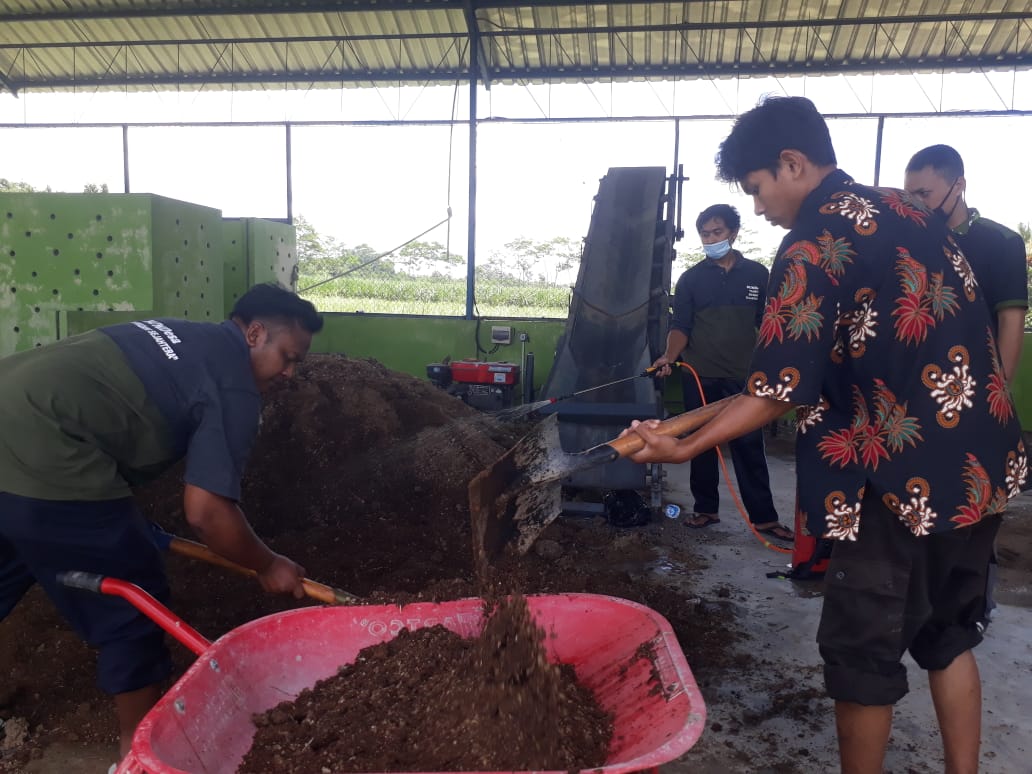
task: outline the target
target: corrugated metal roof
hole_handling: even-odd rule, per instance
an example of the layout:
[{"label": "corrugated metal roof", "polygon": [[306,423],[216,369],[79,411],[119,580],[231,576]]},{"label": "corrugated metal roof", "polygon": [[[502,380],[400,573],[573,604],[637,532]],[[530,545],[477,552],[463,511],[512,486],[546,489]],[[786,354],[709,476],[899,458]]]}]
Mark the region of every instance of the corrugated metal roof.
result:
[{"label": "corrugated metal roof", "polygon": [[108,87],[146,89],[187,85],[397,85],[468,79],[473,71],[485,82],[570,82],[802,73],[1027,68],[1032,62],[1032,0],[691,0],[687,2],[635,2],[581,3],[559,0],[519,3],[490,0],[360,0],[329,2],[170,0],[9,0],[0,4],[0,87],[13,91]]}]

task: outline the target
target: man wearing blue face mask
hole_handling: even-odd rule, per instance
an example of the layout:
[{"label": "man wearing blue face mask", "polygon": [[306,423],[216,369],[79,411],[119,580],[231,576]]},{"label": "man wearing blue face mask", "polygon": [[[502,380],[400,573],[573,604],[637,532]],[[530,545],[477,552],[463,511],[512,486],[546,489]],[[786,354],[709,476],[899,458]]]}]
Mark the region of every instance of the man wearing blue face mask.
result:
[{"label": "man wearing blue face mask", "polygon": [[[664,355],[654,361],[662,377],[671,373],[669,364],[679,359],[689,364],[698,376],[685,369],[682,373],[686,411],[700,406],[743,391],[765,303],[769,271],[761,264],[745,257],[732,247],[740,228],[740,215],[733,206],[718,203],[705,209],[697,218],[696,225],[706,257],[683,273],[676,284],[673,306],[673,317]],[[793,532],[781,524],[771,493],[761,429],[736,439],[729,444],[742,501],[757,532],[782,541],[793,541]],[[716,451],[710,450],[691,460],[691,489],[695,502],[692,516],[685,524],[699,529],[719,522],[719,472]]]}]

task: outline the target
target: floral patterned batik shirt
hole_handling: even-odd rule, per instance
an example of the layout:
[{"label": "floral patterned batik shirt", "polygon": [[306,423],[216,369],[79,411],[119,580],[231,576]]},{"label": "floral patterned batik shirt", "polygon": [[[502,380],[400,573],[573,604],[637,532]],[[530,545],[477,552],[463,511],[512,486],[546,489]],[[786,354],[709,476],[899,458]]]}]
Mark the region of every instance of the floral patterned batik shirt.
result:
[{"label": "floral patterned batik shirt", "polygon": [[969,525],[1004,509],[1008,498],[1018,495],[1027,476],[1027,461],[1015,409],[1005,384],[987,308],[969,265],[941,222],[900,190],[863,187],[838,170],[828,175],[803,203],[796,224],[783,241],[772,269],[767,301],[747,386],[749,394],[796,403],[798,500],[810,535],[855,541],[862,521],[860,505],[868,486],[916,536]]}]

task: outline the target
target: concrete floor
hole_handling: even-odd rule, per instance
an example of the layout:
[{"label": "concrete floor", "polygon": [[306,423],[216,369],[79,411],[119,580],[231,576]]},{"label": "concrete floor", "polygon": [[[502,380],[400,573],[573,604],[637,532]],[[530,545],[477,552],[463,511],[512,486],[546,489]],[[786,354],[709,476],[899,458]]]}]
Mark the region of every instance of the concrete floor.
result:
[{"label": "concrete floor", "polygon": [[[715,684],[700,686],[708,708],[707,730],[691,752],[663,770],[674,772],[829,772],[839,770],[832,704],[824,695],[821,664],[814,639],[821,605],[819,584],[768,578],[766,573],[786,569],[789,557],[766,549],[750,534],[725,490],[721,489],[721,523],[701,530],[686,529],[678,520],[651,525],[673,561],[682,550],[710,565],[692,573],[686,581],[700,598],[730,605],[749,639],[736,645],[742,664]],[[981,771],[987,774],[1029,774],[1032,770],[1032,593],[1027,574],[1002,578],[999,596],[1018,603],[999,605],[984,642],[976,650],[983,681],[983,735]],[[940,743],[925,673],[906,656],[911,692],[897,705],[885,770],[898,774],[943,771]],[[769,462],[775,498],[783,523],[791,523],[794,498],[794,467],[787,455],[771,456]],[[689,513],[693,502],[688,487],[688,466],[666,466],[668,499]],[[1032,492],[1015,500],[1020,510],[1032,509]]]},{"label": "concrete floor", "polygon": [[[820,774],[839,770],[831,701],[824,697],[821,664],[814,639],[821,605],[819,584],[767,578],[768,573],[788,569],[788,557],[765,549],[749,532],[723,489],[720,523],[701,530],[686,529],[679,520],[662,520],[643,528],[659,555],[635,571],[670,586],[684,585],[686,604],[717,605],[733,611],[736,624],[748,637],[732,645],[737,665],[700,687],[708,708],[705,732],[692,750],[679,760],[663,767],[663,774]],[[982,774],[1032,774],[1032,573],[1002,572],[998,598],[1007,602],[998,608],[986,640],[976,651],[983,676],[983,739],[981,769]],[[898,705],[885,770],[891,774],[932,774],[943,771],[940,745],[925,674],[909,661],[910,694]],[[116,752],[113,748],[55,745],[25,769],[33,774],[96,774],[105,770]],[[776,502],[784,523],[790,523],[794,497],[794,470],[788,454],[771,454],[769,462]],[[692,504],[688,488],[688,466],[667,466],[667,499],[689,512]],[[1012,503],[1032,521],[1032,491]],[[628,530],[625,539],[634,540],[637,530]],[[1024,554],[1032,554],[1032,538]]]}]

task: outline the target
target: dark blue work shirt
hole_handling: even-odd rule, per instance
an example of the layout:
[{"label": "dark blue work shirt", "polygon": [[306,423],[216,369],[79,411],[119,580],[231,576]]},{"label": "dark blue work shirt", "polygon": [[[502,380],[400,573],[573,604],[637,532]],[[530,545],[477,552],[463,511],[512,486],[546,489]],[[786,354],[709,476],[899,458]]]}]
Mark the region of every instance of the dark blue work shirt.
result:
[{"label": "dark blue work shirt", "polygon": [[702,378],[729,378],[744,381],[749,373],[749,365],[756,341],[756,332],[762,318],[769,276],[766,267],[734,250],[735,261],[727,271],[714,260],[704,259],[683,273],[676,284],[671,327],[687,335],[688,342],[682,356]]},{"label": "dark blue work shirt", "polygon": [[249,350],[239,327],[232,321],[215,324],[163,318],[140,321],[101,328],[121,349],[130,366],[169,425],[179,455],[186,454],[185,483],[234,500],[240,500],[241,478],[260,423],[261,399],[250,366]]}]

